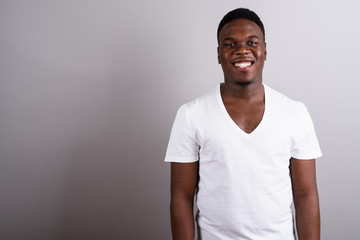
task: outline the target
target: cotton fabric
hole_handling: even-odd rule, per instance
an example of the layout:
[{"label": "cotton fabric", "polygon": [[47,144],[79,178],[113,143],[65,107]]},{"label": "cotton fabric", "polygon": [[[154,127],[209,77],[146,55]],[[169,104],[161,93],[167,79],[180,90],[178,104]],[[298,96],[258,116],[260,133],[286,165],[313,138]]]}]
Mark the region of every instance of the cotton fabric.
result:
[{"label": "cotton fabric", "polygon": [[292,194],[291,181],[289,173],[289,161],[291,157],[302,160],[318,158],[322,155],[311,118],[304,104],[300,102],[292,100],[264,84],[265,98],[265,110],[261,121],[254,131],[248,134],[236,125],[227,112],[222,100],[219,84],[215,89],[200,97],[188,103],[181,106],[177,113],[172,129],[166,154],[165,161],[185,163],[199,161],[199,181],[196,199],[198,208],[198,212],[196,216],[199,232],[199,239],[208,240],[243,240],[247,239],[266,240],[294,240],[293,216],[291,208],[292,200]]}]

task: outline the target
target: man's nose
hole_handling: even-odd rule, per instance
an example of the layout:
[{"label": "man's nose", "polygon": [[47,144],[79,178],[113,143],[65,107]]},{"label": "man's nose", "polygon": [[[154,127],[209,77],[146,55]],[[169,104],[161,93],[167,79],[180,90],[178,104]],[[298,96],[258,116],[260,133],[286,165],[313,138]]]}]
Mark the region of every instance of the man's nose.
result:
[{"label": "man's nose", "polygon": [[239,44],[235,50],[234,50],[233,54],[236,55],[245,55],[249,53],[250,51],[248,47],[249,46],[247,46],[243,44]]}]

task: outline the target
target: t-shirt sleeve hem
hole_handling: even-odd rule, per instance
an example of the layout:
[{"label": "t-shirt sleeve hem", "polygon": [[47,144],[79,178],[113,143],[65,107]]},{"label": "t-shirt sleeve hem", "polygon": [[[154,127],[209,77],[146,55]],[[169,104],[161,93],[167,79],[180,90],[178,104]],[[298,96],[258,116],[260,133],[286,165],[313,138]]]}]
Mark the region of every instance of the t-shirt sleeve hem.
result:
[{"label": "t-shirt sleeve hem", "polygon": [[169,157],[165,157],[164,163],[165,162],[171,162],[186,163],[190,163],[198,161],[198,158],[197,157],[181,158]]},{"label": "t-shirt sleeve hem", "polygon": [[308,154],[292,155],[293,158],[301,160],[308,160],[320,158],[323,155],[321,154],[323,153],[319,152],[315,154]]}]

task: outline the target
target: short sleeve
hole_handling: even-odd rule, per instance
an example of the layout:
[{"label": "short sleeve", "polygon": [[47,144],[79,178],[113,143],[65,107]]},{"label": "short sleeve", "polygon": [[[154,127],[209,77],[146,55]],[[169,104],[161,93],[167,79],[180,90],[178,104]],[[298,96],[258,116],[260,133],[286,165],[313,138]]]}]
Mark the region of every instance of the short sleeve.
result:
[{"label": "short sleeve", "polygon": [[298,120],[299,126],[297,127],[296,136],[294,137],[291,152],[291,156],[297,159],[301,159],[305,160],[318,158],[322,156],[322,154],[317,137],[315,131],[313,122],[307,109],[305,105],[301,103],[301,108],[299,111],[300,114],[297,120]]},{"label": "short sleeve", "polygon": [[192,121],[190,121],[189,112],[184,104],[178,111],[175,118],[172,128],[168,145],[165,158],[165,162],[175,162],[188,163],[198,161],[199,157],[198,156],[199,146],[197,143],[195,138],[196,134],[196,129]]}]

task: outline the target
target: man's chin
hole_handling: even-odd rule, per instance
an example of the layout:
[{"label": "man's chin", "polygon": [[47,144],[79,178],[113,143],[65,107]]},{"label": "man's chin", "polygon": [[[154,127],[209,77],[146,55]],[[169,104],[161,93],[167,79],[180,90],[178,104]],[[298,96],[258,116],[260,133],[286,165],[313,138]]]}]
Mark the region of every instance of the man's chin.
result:
[{"label": "man's chin", "polygon": [[236,85],[241,86],[246,86],[251,84],[253,82],[251,81],[236,81],[236,83],[235,81]]}]

